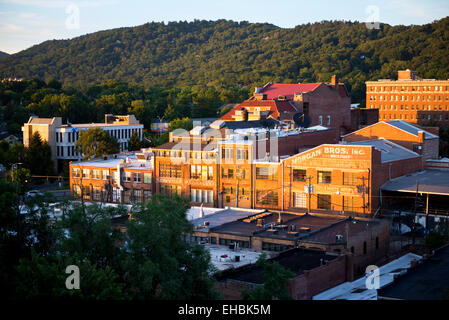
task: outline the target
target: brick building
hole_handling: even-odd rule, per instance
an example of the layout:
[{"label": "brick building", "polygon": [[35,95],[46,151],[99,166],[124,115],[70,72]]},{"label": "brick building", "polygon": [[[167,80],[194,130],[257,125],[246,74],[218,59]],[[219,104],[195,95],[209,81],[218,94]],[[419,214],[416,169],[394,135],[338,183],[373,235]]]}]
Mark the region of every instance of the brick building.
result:
[{"label": "brick building", "polygon": [[72,161],[69,166],[70,174],[70,187],[72,195],[76,197],[81,197],[87,201],[92,201],[129,204],[148,201],[154,191],[153,174],[153,159],[149,153],[142,152],[134,154],[114,156],[104,158],[78,162]]},{"label": "brick building", "polygon": [[300,112],[305,113],[310,120],[310,126],[320,125],[337,129],[339,133],[347,132],[351,131],[350,97],[344,84],[338,82],[337,76],[333,76],[331,83],[288,84],[268,83],[263,87],[256,88],[253,97],[246,101],[236,106],[220,119],[230,121],[234,120],[241,121],[271,117],[275,119],[287,122],[291,122],[294,114]]},{"label": "brick building", "polygon": [[247,248],[258,251],[279,252],[298,247],[342,254],[351,253],[353,257],[354,269],[355,274],[362,274],[368,264],[376,263],[388,254],[390,234],[389,222],[385,220],[374,220],[363,218],[350,218],[343,216],[331,216],[324,214],[298,214],[283,212],[263,211],[228,220],[221,214],[207,216],[193,220],[192,223],[195,227],[193,235],[194,239],[217,245],[224,245],[237,244],[239,248]]},{"label": "brick building", "polygon": [[449,128],[449,80],[422,79],[418,77],[414,71],[408,70],[398,71],[398,80],[388,80],[366,81],[366,108],[374,108],[379,110],[379,120],[393,120],[397,119],[421,125],[425,125],[430,122],[434,122],[440,127]]},{"label": "brick building", "polygon": [[430,159],[438,159],[439,155],[439,137],[436,135],[417,126],[401,120],[390,120],[386,121],[382,121],[356,131],[348,134],[343,137],[343,141],[352,142],[369,140],[382,138],[389,140],[417,153],[422,155],[423,161]]},{"label": "brick building", "polygon": [[[293,272],[296,276],[289,281],[288,289],[292,298],[296,300],[310,300],[315,295],[332,287],[344,282],[353,280],[352,270],[352,261],[350,255],[341,255],[306,249],[292,249],[282,253],[278,256],[268,260],[279,263],[283,267]],[[238,268],[234,270],[226,271],[217,277],[217,288],[221,293],[224,299],[236,300],[241,299],[241,294],[242,290],[251,290],[265,282],[262,267],[253,264]]]}]

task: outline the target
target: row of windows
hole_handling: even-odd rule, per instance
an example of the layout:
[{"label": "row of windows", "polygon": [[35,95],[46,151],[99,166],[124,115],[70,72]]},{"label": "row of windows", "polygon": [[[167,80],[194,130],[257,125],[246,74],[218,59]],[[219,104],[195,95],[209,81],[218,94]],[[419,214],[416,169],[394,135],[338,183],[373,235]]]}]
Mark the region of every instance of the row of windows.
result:
[{"label": "row of windows", "polygon": [[[72,178],[80,178],[82,173],[82,178],[88,179],[101,180],[110,180],[110,174],[109,170],[88,169],[84,169],[76,168],[72,168]],[[130,182],[132,181],[136,183],[141,183],[142,179],[143,174],[143,182],[149,185],[152,181],[152,172],[138,173],[133,173],[126,171],[122,175],[122,181],[126,182]],[[114,178],[118,178],[116,172],[113,172]]]},{"label": "row of windows", "polygon": [[183,158],[187,160],[192,159],[207,159],[212,160],[216,158],[216,156],[214,152],[197,152],[179,151],[159,150],[155,150],[157,151],[154,151],[156,156],[171,158],[169,157],[176,158],[180,158],[185,157]]},{"label": "row of windows", "polygon": [[256,204],[260,205],[264,205],[277,206],[278,204],[278,192],[277,192],[270,190],[256,190]]},{"label": "row of windows", "polygon": [[159,176],[162,177],[181,178],[181,165],[167,164],[160,163],[159,166]]},{"label": "row of windows", "polygon": [[213,204],[214,202],[213,190],[205,190],[195,189],[191,189],[191,202],[204,203]]},{"label": "row of windows", "polygon": [[392,92],[392,91],[396,92],[400,91],[411,92],[416,92],[437,91],[448,91],[448,86],[367,86],[367,92]]},{"label": "row of windows", "polygon": [[277,167],[257,167],[256,170],[256,179],[261,180],[277,180]]},{"label": "row of windows", "polygon": [[[357,175],[356,173],[347,172],[343,172],[343,185],[348,185],[353,186],[357,185],[358,180]],[[307,180],[306,170],[304,169],[293,169],[293,181],[298,182],[306,182]],[[330,171],[318,171],[318,183],[323,183],[330,184],[332,181],[332,172]]]},{"label": "row of windows", "polygon": [[106,202],[111,201],[115,203],[122,203],[129,204],[141,202],[147,202],[150,198],[152,194],[151,191],[147,190],[133,189],[135,190],[124,190],[122,193],[121,190],[117,188],[113,188],[112,195],[103,188],[99,187],[93,187],[85,186],[81,189],[78,185],[73,185],[74,196],[81,196],[81,192],[84,199],[87,200],[99,201]]},{"label": "row of windows", "polygon": [[269,251],[274,251],[279,252],[294,248],[294,246],[288,245],[279,244],[264,242],[262,242],[262,250]]},{"label": "row of windows", "polygon": [[410,101],[449,101],[449,94],[444,97],[441,95],[435,96],[437,95],[412,95],[410,96],[405,95],[398,96],[400,95],[370,95],[369,98],[370,101],[409,101],[409,97],[410,97]]},{"label": "row of windows", "polygon": [[[379,110],[409,110],[409,106],[407,105],[399,105],[401,106],[393,105],[378,105]],[[425,111],[429,111],[433,110],[431,105],[422,105],[421,109],[419,105],[410,105],[410,110],[417,110],[417,111],[421,110]],[[449,106],[440,106],[442,105],[436,106],[436,105],[432,107],[434,111],[447,111],[449,110]]]},{"label": "row of windows", "polygon": [[[79,155],[79,153],[75,151],[75,146],[69,146],[65,147],[61,146],[56,146],[56,153],[57,157],[66,157],[64,156],[71,157],[78,157]],[[64,150],[67,150],[66,155],[65,154]]]},{"label": "row of windows", "polygon": [[[417,114],[416,118],[414,114],[407,115],[409,114],[393,114],[389,113],[387,114],[382,114],[378,117],[382,120],[398,119],[407,120],[419,120],[419,118]],[[432,120],[432,119],[436,121],[449,121],[449,115],[434,114],[432,118],[432,114],[422,114],[421,117],[422,120]]]},{"label": "row of windows", "polygon": [[213,166],[190,165],[190,175],[191,179],[214,180],[212,179],[214,178],[213,171]]}]

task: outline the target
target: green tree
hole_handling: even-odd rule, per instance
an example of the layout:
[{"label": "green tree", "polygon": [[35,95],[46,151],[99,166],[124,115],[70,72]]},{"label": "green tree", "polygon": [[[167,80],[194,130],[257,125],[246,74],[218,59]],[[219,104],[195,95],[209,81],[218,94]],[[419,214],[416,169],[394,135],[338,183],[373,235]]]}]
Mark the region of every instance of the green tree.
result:
[{"label": "green tree", "polygon": [[30,139],[29,146],[25,150],[25,166],[31,170],[31,173],[39,175],[50,175],[54,174],[54,164],[51,157],[51,149],[47,141],[42,141],[39,133],[35,132]]},{"label": "green tree", "polygon": [[78,152],[82,154],[84,159],[93,158],[105,155],[118,153],[120,151],[120,147],[118,142],[116,138],[110,135],[105,131],[100,128],[91,128],[86,131],[81,131],[79,138],[76,143],[76,147]]},{"label": "green tree", "polygon": [[245,300],[271,300],[275,299],[284,300],[288,300],[292,299],[288,289],[289,281],[296,275],[291,271],[283,267],[276,261],[270,262],[266,260],[266,255],[265,253],[261,255],[256,263],[257,266],[262,268],[265,282],[261,285],[252,290],[242,290],[242,298]]},{"label": "green tree", "polygon": [[170,121],[168,129],[170,132],[176,129],[183,129],[187,131],[189,131],[193,129],[193,124],[192,120],[188,118],[186,118],[178,119],[180,118]]},{"label": "green tree", "polygon": [[186,211],[190,205],[188,199],[177,196],[171,199],[156,193],[147,203],[136,206],[133,212],[133,220],[127,221],[127,243],[126,247],[129,254],[123,262],[124,268],[127,272],[126,281],[134,294],[135,299],[213,299],[218,297],[209,274],[211,267],[210,256],[204,248],[198,245],[189,244],[181,239],[181,234],[192,232],[192,226],[186,218]]},{"label": "green tree", "polygon": [[142,141],[141,141],[137,132],[134,132],[131,137],[129,141],[128,150],[131,151],[136,151],[140,150],[143,146]]}]

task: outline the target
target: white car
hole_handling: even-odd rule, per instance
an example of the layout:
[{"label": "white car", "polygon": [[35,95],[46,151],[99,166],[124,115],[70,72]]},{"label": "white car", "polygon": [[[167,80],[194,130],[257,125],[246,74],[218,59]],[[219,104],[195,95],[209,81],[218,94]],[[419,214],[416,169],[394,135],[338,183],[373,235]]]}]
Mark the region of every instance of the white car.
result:
[{"label": "white car", "polygon": [[27,192],[26,195],[28,197],[33,197],[37,195],[42,196],[44,195],[41,191],[37,190],[31,190]]}]

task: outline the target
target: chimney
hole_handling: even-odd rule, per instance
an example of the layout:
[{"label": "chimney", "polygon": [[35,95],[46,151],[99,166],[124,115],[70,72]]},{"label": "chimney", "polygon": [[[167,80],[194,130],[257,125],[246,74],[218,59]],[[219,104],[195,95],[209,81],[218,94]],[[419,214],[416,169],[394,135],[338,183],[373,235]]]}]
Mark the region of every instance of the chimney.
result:
[{"label": "chimney", "polygon": [[338,77],[335,75],[333,75],[331,79],[331,85],[333,86],[337,86],[338,84]]}]

